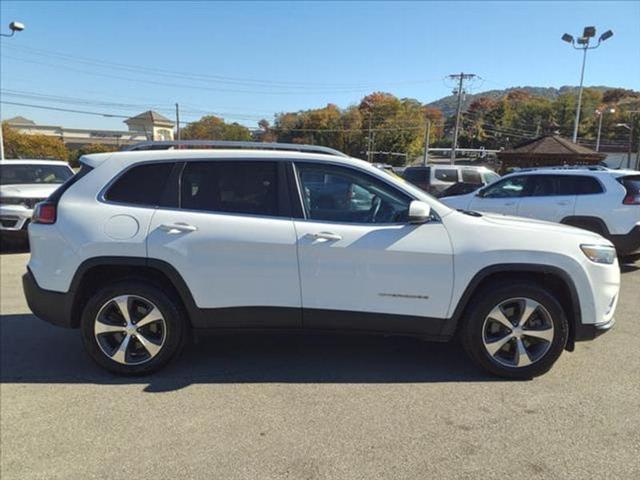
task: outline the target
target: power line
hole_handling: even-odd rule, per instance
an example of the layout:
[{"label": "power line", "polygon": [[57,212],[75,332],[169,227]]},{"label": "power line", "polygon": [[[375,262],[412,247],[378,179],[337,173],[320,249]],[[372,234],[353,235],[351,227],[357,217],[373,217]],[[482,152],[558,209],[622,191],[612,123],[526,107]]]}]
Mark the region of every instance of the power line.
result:
[{"label": "power line", "polygon": [[[118,70],[127,72],[200,82],[217,83],[225,85],[272,89],[276,88],[294,90],[301,90],[300,92],[282,91],[260,91],[221,89],[217,90],[244,93],[262,93],[285,94],[310,93],[310,87],[316,89],[318,93],[339,93],[360,92],[385,86],[392,86],[431,83],[437,79],[410,80],[402,81],[359,84],[360,83],[346,84],[310,83],[306,82],[287,82],[267,80],[262,80],[194,73],[187,73],[150,67],[112,62],[45,50],[16,45],[11,45],[11,47],[35,56],[54,57],[61,61],[105,68],[118,68]],[[27,60],[23,58],[4,55],[14,60],[36,63],[36,60]]]}]

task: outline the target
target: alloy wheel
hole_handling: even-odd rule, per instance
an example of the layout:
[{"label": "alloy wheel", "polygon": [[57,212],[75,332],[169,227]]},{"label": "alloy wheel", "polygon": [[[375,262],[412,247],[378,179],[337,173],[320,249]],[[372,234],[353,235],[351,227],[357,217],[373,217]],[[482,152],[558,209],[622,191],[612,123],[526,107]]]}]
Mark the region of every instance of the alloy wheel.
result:
[{"label": "alloy wheel", "polygon": [[530,298],[512,298],[503,301],[494,307],[485,318],[482,330],[482,338],[484,347],[492,360],[503,366],[521,368],[531,365],[543,358],[551,346],[554,338],[554,325],[550,314],[542,304]]},{"label": "alloy wheel", "polygon": [[104,354],[116,362],[125,365],[138,365],[149,361],[158,355],[164,344],[166,336],[166,321],[159,309],[148,299],[134,295],[122,295],[113,298],[104,303],[97,314],[94,324],[94,336],[100,348]]}]

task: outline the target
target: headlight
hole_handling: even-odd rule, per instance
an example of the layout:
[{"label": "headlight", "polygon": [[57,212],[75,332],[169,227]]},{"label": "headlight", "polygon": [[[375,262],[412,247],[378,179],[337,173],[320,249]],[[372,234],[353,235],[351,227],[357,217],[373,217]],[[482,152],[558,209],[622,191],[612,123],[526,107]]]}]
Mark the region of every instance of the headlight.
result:
[{"label": "headlight", "polygon": [[611,246],[599,245],[579,245],[584,254],[592,261],[596,263],[605,264],[613,264],[616,258],[616,252],[615,248]]},{"label": "headlight", "polygon": [[23,203],[25,199],[14,197],[0,197],[0,204],[9,205],[19,205]]}]

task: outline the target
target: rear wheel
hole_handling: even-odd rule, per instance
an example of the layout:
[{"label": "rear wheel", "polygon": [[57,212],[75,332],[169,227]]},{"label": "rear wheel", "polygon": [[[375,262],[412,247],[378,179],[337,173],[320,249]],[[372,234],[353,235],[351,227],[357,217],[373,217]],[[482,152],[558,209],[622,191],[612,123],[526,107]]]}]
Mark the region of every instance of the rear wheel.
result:
[{"label": "rear wheel", "polygon": [[526,284],[506,285],[492,289],[486,289],[474,298],[467,311],[468,315],[461,334],[463,346],[470,357],[483,368],[496,375],[508,378],[527,379],[540,375],[548,371],[562,353],[568,339],[568,323],[562,307],[554,296],[549,292],[535,284]]},{"label": "rear wheel", "polygon": [[114,373],[126,375],[141,375],[153,373],[161,368],[177,354],[183,346],[186,336],[186,320],[179,303],[170,295],[155,286],[142,281],[126,281],[99,289],[89,300],[84,309],[81,321],[82,337],[87,352],[100,366]]}]

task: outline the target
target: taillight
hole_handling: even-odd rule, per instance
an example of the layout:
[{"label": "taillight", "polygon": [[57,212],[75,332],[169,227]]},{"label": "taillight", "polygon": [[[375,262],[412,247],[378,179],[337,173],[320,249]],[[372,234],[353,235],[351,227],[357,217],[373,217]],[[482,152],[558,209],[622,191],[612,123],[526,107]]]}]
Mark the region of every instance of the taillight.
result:
[{"label": "taillight", "polygon": [[630,194],[626,195],[623,201],[623,204],[628,205],[640,205],[640,193],[638,194]]},{"label": "taillight", "polygon": [[54,224],[56,221],[57,212],[57,208],[56,204],[47,202],[41,202],[36,205],[33,215],[32,219],[32,223],[41,224]]}]

